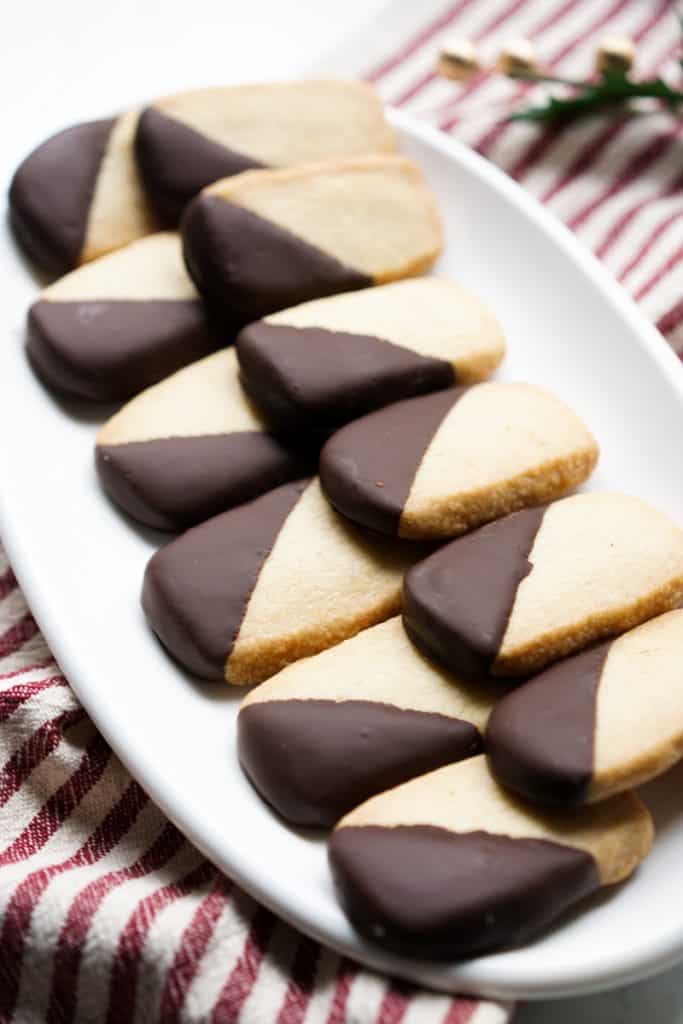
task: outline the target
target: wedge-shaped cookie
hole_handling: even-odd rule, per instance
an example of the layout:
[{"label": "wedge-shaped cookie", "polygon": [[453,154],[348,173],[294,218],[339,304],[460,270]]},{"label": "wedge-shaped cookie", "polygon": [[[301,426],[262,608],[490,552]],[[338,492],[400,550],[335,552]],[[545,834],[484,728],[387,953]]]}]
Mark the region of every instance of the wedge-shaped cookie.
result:
[{"label": "wedge-shaped cookie", "polygon": [[483,755],[437,770],[373,798],[342,819],[330,840],[330,861],[342,903],[353,924],[365,936],[404,954],[439,958],[464,957],[527,942],[575,902],[602,886],[614,884],[629,876],[650,850],[654,830],[649,813],[634,794],[624,794],[584,811],[535,811],[501,789],[491,778]]},{"label": "wedge-shaped cookie", "polygon": [[487,732],[487,749],[490,765],[498,781],[532,800],[543,803],[574,804],[591,803],[639,784],[668,770],[683,754],[683,611],[677,610],[653,619],[620,637],[556,664],[504,698],[496,707]]},{"label": "wedge-shaped cookie", "polygon": [[9,198],[11,222],[18,240],[33,259],[49,271],[60,274],[156,230],[156,220],[148,204],[133,154],[133,142],[138,116],[134,110],[115,118],[79,124],[57,133],[29,154],[17,170],[12,181]]},{"label": "wedge-shaped cookie", "polygon": [[412,547],[371,538],[341,519],[323,498],[317,479],[284,485],[259,498],[197,526],[156,553],[147,565],[142,600],[150,625],[177,660],[200,676],[238,684],[262,681],[291,662],[331,646],[399,612],[402,571],[416,558]]},{"label": "wedge-shaped cookie", "polygon": [[139,394],[113,416],[97,434],[96,463],[101,482],[114,501],[139,522],[161,529],[180,530],[256,497],[311,470],[314,458],[295,450],[269,432],[263,420],[240,386],[235,350],[228,348],[195,363]]},{"label": "wedge-shaped cookie", "polygon": [[141,114],[134,148],[150,199],[166,224],[176,224],[187,202],[205,186],[217,180],[255,167],[279,167],[332,158],[394,151],[396,147],[394,133],[385,120],[379,95],[367,84],[351,81],[307,80],[294,82],[257,84],[195,90],[157,100]]},{"label": "wedge-shaped cookie", "polygon": [[329,841],[330,862],[341,901],[353,925],[364,936],[405,955],[446,959],[466,957],[528,942],[577,901],[600,888],[626,879],[650,850],[654,829],[649,813],[634,794],[622,794],[589,809],[540,812],[529,807],[493,782],[483,755],[427,774],[372,798],[342,819]]},{"label": "wedge-shaped cookie", "polygon": [[328,826],[369,796],[436,768],[476,754],[481,750],[481,732],[496,697],[493,684],[461,682],[441,671],[419,653],[407,638],[399,617],[367,629],[327,651],[295,663],[252,691],[244,700],[238,718],[238,743],[241,765],[259,792],[285,819],[298,825]]},{"label": "wedge-shaped cookie", "polygon": [[181,226],[186,264],[198,288],[212,304],[245,323],[298,303],[422,273],[429,268],[441,250],[441,226],[434,200],[416,164],[397,156],[373,157],[305,165],[287,170],[250,171],[207,187],[187,208]]},{"label": "wedge-shaped cookie", "polygon": [[404,582],[403,617],[409,634],[422,650],[456,672],[518,677],[527,675],[596,641],[616,636],[655,616],[675,608],[683,597],[683,531],[664,513],[634,497],[613,493],[591,493],[572,496],[545,507],[515,513],[445,546],[410,570]]},{"label": "wedge-shaped cookie", "polygon": [[449,538],[518,509],[556,498],[588,478],[596,463],[599,449],[593,437],[575,414],[553,394],[529,384],[490,382],[467,388],[452,389],[399,402],[347,425],[328,441],[321,454],[320,475],[325,494],[339,511],[354,521],[381,533],[415,539]]},{"label": "wedge-shaped cookie", "polygon": [[146,237],[74,271],[45,289],[28,313],[28,354],[35,369],[48,385],[58,391],[98,401],[123,400],[216,348],[220,339],[211,329],[204,306],[183,266],[178,234],[162,232]]},{"label": "wedge-shaped cookie", "polygon": [[287,427],[327,431],[397,400],[483,379],[499,365],[504,353],[504,339],[498,322],[480,300],[457,284],[444,278],[424,277],[309,302],[248,325],[239,334],[236,344],[244,384],[271,421]]}]

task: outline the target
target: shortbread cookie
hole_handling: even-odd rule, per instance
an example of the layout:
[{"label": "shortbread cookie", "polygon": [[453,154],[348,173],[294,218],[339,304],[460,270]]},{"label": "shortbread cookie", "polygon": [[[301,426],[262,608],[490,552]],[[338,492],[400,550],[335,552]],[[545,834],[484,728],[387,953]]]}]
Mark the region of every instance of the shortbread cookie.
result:
[{"label": "shortbread cookie", "polygon": [[47,384],[61,392],[100,401],[123,400],[216,348],[220,339],[211,329],[204,305],[183,267],[178,234],[162,232],[146,237],[74,271],[43,291],[28,313],[28,353],[34,367]]},{"label": "shortbread cookie", "polygon": [[490,382],[467,388],[459,388],[401,401],[347,425],[330,439],[322,451],[319,474],[327,498],[348,518],[381,533],[415,539],[450,538],[521,508],[557,498],[589,477],[598,459],[598,445],[576,414],[551,393],[529,384]]},{"label": "shortbread cookie", "polygon": [[462,674],[491,672],[495,676],[517,677],[529,674],[596,641],[612,637],[677,606],[683,598],[683,532],[667,515],[635,497],[612,493],[592,493],[573,496],[545,507],[515,513],[449,544],[414,567],[405,577],[403,619],[410,636],[421,649],[443,664]]},{"label": "shortbread cookie", "polygon": [[148,193],[159,214],[168,225],[176,225],[187,202],[208,184],[251,168],[286,166],[326,159],[394,151],[396,147],[395,134],[384,118],[381,100],[377,92],[364,82],[320,80],[235,86],[194,90],[158,100],[141,113],[135,144],[136,154]]},{"label": "shortbread cookie", "polygon": [[228,349],[206,357],[143,392],[118,411],[99,431],[96,448],[96,465],[103,485],[114,501],[139,522],[161,529],[180,530],[256,497],[311,470],[313,458],[295,450],[267,431],[267,426],[240,386],[235,351]]},{"label": "shortbread cookie", "polygon": [[342,903],[352,923],[362,935],[402,954],[436,958],[461,958],[528,942],[573,904],[603,886],[612,885],[628,877],[650,851],[654,828],[648,811],[633,793],[622,794],[586,810],[534,811],[497,785],[489,773],[483,755],[440,769],[374,797],[342,819],[330,840],[330,862]]},{"label": "shortbread cookie", "polygon": [[199,290],[216,306],[245,323],[300,302],[419,274],[429,268],[440,252],[442,241],[441,225],[434,199],[416,165],[399,156],[372,157],[307,165],[280,171],[251,171],[218,182],[203,191],[188,207],[181,225],[186,263]]},{"label": "shortbread cookie", "polygon": [[481,732],[493,704],[496,684],[464,683],[441,671],[415,649],[406,636],[399,617],[374,626],[316,656],[298,661],[252,691],[244,700],[238,718],[238,747],[241,764],[258,791],[288,822],[309,826],[328,826],[368,797],[433,769],[477,754],[481,748]]},{"label": "shortbread cookie", "polygon": [[504,339],[498,322],[478,298],[454,282],[435,277],[423,277],[309,302],[248,325],[239,334],[236,344],[243,382],[270,420],[290,428],[301,427],[328,431],[366,413],[400,399],[486,378],[499,365],[504,353]]},{"label": "shortbread cookie", "polygon": [[9,198],[11,221],[17,238],[30,256],[49,271],[60,274],[156,230],[157,222],[148,204],[133,154],[133,140],[139,115],[133,110],[116,118],[79,124],[54,135],[32,152],[17,169],[11,185]]},{"label": "shortbread cookie", "polygon": [[486,737],[491,769],[499,781],[528,798],[543,803],[573,804],[590,803],[635,786],[666,771],[683,756],[683,611],[676,610],[654,619],[620,637],[556,664],[504,698],[495,709]]},{"label": "shortbread cookie", "polygon": [[399,612],[402,573],[415,557],[412,547],[371,538],[339,517],[324,499],[317,479],[284,485],[253,501],[216,517],[191,530],[156,553],[147,565],[142,600],[150,625],[175,658],[199,676],[237,684],[260,682],[295,660],[319,652]]}]

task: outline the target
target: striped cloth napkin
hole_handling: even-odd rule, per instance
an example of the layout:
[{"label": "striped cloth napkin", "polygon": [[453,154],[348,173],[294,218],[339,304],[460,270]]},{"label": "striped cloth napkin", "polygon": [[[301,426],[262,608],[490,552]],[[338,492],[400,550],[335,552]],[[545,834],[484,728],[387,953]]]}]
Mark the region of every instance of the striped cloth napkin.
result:
[{"label": "striped cloth napkin", "polygon": [[660,73],[680,89],[683,77],[678,61],[683,54],[675,1],[664,0],[420,0],[420,26],[413,23],[400,39],[391,36],[391,11],[404,18],[410,15],[403,0],[396,0],[380,17],[373,33],[375,61],[364,59],[367,49],[357,45],[342,49],[337,58],[348,72],[362,74],[377,85],[386,101],[448,132],[501,167],[555,213],[604,261],[678,353],[683,352],[683,119],[663,111],[630,118],[614,114],[559,127],[505,122],[506,115],[541,98],[547,90],[484,70],[463,85],[435,75],[435,59],[442,45],[451,35],[468,38],[477,45],[483,64],[489,67],[505,42],[520,35],[533,41],[542,65],[567,78],[586,78],[592,73],[596,48],[605,35],[628,34],[637,45],[636,75],[646,78]]},{"label": "striped cloth napkin", "polygon": [[[207,862],[160,813],[100,738],[52,659],[0,548],[0,1024],[171,1022],[227,1024],[503,1024],[510,1019],[510,1006],[425,992],[371,973],[301,937],[257,905]],[[559,130],[503,122],[506,113],[534,97],[534,88],[482,72],[463,87],[436,77],[432,68],[441,43],[452,31],[475,40],[488,60],[511,34],[533,38],[543,62],[567,77],[589,74],[595,47],[605,32],[628,32],[639,45],[639,69],[648,75],[672,63],[680,43],[671,0],[421,0],[420,5],[394,0],[363,39],[338,52],[346,72],[364,74],[378,85],[386,99],[450,132],[491,159],[551,207],[604,260],[677,350],[683,350],[683,123],[662,112],[629,120],[620,117],[600,118]]]}]

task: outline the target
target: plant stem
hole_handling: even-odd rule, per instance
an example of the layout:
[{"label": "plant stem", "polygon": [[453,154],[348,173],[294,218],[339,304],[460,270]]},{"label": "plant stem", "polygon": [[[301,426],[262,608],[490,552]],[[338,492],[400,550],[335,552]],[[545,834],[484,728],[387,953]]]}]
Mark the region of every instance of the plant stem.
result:
[{"label": "plant stem", "polygon": [[580,91],[577,95],[562,97],[552,97],[543,105],[532,107],[509,116],[508,121],[557,121],[573,119],[610,108],[620,107],[633,98],[649,98],[658,100],[674,111],[683,103],[683,92],[673,88],[660,78],[642,81],[633,81],[624,74],[611,72],[592,82],[578,82],[542,75],[528,74],[523,79],[532,82],[544,82],[567,85]]}]

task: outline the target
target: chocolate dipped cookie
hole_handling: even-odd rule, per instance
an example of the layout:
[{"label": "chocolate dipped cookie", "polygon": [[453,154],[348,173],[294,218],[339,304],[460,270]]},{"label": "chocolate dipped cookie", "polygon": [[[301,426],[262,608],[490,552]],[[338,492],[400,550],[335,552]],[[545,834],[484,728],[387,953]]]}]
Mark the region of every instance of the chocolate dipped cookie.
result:
[{"label": "chocolate dipped cookie", "polygon": [[328,432],[358,417],[397,400],[483,379],[495,370],[504,355],[504,338],[498,321],[477,297],[453,281],[437,277],[420,277],[308,302],[247,325],[237,336],[236,346],[244,385],[271,421],[286,427]]},{"label": "chocolate dipped cookie", "polygon": [[48,271],[58,275],[156,230],[157,221],[148,203],[132,150],[139,113],[131,111],[117,117],[74,125],[52,136],[25,158],[13,177],[9,197],[10,219],[16,237],[29,256]]},{"label": "chocolate dipped cookie", "polygon": [[403,592],[403,618],[410,637],[425,652],[457,673],[488,673],[503,677],[524,677],[595,642],[613,637],[679,605],[683,596],[683,531],[664,513],[637,498],[621,494],[596,492],[572,496],[545,507],[517,512],[446,545],[407,572]]},{"label": "chocolate dipped cookie", "polygon": [[359,81],[325,80],[307,80],[290,82],[253,84],[193,90],[157,100],[141,112],[135,142],[136,156],[150,200],[166,225],[176,225],[186,205],[201,189],[215,181],[252,168],[280,167],[333,158],[395,151],[395,134],[385,120],[380,95],[369,85]]},{"label": "chocolate dipped cookie", "polygon": [[250,692],[242,703],[238,718],[238,750],[242,767],[263,798],[288,821],[298,825],[329,826],[366,798],[438,767],[478,754],[482,747],[481,732],[495,699],[494,684],[465,682],[450,676],[421,655],[406,637],[400,618],[393,618],[365,630],[329,650],[292,664]]},{"label": "chocolate dipped cookie", "polygon": [[602,887],[625,880],[649,852],[654,834],[650,814],[634,794],[627,793],[582,810],[534,810],[496,784],[489,772],[483,755],[439,769],[368,800],[341,820],[329,842],[330,863],[341,903],[359,934],[404,955],[441,959],[463,958],[529,942],[572,905]]},{"label": "chocolate dipped cookie", "polygon": [[161,530],[182,530],[309,472],[314,464],[313,456],[296,450],[268,431],[266,423],[240,387],[236,355],[232,348],[208,356],[142,392],[123,407],[99,430],[96,446],[96,466],[105,491],[134,519]]},{"label": "chocolate dipped cookie", "polygon": [[489,382],[466,388],[457,388],[398,402],[349,424],[330,438],[321,453],[320,474],[324,492],[335,508],[350,519],[377,532],[413,539],[440,539],[453,537],[521,508],[555,499],[587,479],[597,462],[599,450],[596,441],[578,417],[552,393],[529,384]]},{"label": "chocolate dipped cookie", "polygon": [[219,337],[210,325],[205,307],[183,266],[179,238],[176,233],[162,232],[148,236],[67,274],[42,292],[29,311],[27,350],[31,363],[45,383],[58,392],[98,401],[124,400],[218,347]]},{"label": "chocolate dipped cookie", "polygon": [[157,552],[147,565],[141,601],[150,625],[173,656],[196,675],[237,684],[260,682],[299,658],[315,654],[399,612],[402,572],[418,556],[412,547],[370,537],[339,517],[323,497],[317,479],[286,484],[192,529]]},{"label": "chocolate dipped cookie", "polygon": [[557,663],[502,699],[495,709],[487,733],[488,762],[497,780],[528,799],[542,803],[575,805],[596,802],[662,774],[683,756],[683,611],[675,610],[649,621],[622,636]]},{"label": "chocolate dipped cookie", "polygon": [[424,273],[442,250],[442,228],[435,201],[418,167],[407,159],[394,155],[330,161],[283,170],[250,171],[209,185],[186,209],[181,225],[186,264],[197,287],[212,305],[243,324],[298,303]]}]

